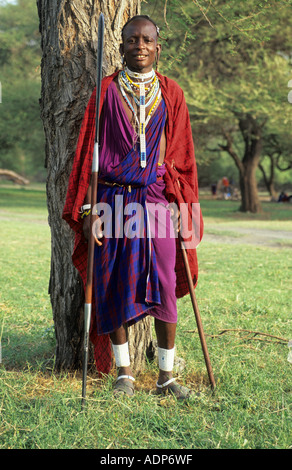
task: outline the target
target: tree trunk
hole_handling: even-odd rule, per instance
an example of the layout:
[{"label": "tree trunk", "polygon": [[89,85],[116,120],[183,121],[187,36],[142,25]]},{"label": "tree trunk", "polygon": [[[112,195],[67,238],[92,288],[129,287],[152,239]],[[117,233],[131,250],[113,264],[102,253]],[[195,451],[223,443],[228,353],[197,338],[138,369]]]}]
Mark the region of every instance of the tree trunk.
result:
[{"label": "tree trunk", "polygon": [[[43,54],[42,63],[42,87],[40,105],[46,141],[47,199],[51,237],[51,269],[49,291],[51,299],[57,344],[56,351],[56,369],[76,369],[82,365],[83,337],[83,315],[84,295],[82,283],[78,273],[72,264],[71,258],[74,240],[74,233],[61,218],[66,195],[68,180],[73,160],[80,126],[86,106],[96,81],[96,63],[97,23],[101,10],[105,17],[105,27],[104,74],[112,73],[120,64],[119,46],[121,41],[121,28],[128,18],[138,13],[140,6],[140,0],[106,0],[97,2],[96,0],[37,0]],[[130,343],[135,344],[135,335],[138,339],[145,351],[151,342],[151,325],[149,319],[131,329]],[[142,358],[140,354],[136,357],[132,351],[135,371],[142,368]]]},{"label": "tree trunk", "polygon": [[270,172],[268,176],[262,164],[259,164],[259,168],[261,171],[263,175],[264,181],[267,189],[271,197],[271,201],[276,201],[277,199],[277,192],[275,189],[274,185],[275,165],[274,158],[272,154],[268,154],[268,155],[270,159]]},{"label": "tree trunk", "polygon": [[233,140],[230,133],[223,129],[223,134],[226,140],[226,145],[220,145],[220,149],[226,151],[233,159],[239,171],[239,175],[241,196],[241,202],[240,211],[256,213],[262,210],[258,194],[256,175],[256,170],[260,161],[262,146],[262,127],[251,115],[247,114],[247,115],[239,117],[239,125],[244,141],[244,154],[241,160],[233,147]]},{"label": "tree trunk", "polygon": [[249,212],[256,213],[261,212],[261,206],[258,194],[256,175],[255,176],[257,166],[255,162],[251,158],[246,164],[244,173],[240,173],[240,180],[241,202],[240,211],[245,212]]},{"label": "tree trunk", "polygon": [[239,120],[239,125],[245,144],[245,150],[240,169],[240,174],[241,204],[240,211],[247,212],[258,213],[262,210],[258,194],[256,176],[256,170],[259,164],[262,148],[262,131],[261,127],[251,115],[248,114]]}]

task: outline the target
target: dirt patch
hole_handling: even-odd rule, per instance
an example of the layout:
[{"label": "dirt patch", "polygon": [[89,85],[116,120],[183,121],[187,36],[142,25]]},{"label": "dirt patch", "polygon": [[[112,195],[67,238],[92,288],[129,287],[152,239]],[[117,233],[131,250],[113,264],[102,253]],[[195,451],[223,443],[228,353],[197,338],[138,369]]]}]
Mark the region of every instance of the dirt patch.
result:
[{"label": "dirt patch", "polygon": [[236,227],[236,228],[218,224],[209,224],[205,226],[205,232],[203,238],[202,243],[215,243],[238,244],[248,244],[283,248],[292,247],[292,231],[275,230],[241,227]]}]

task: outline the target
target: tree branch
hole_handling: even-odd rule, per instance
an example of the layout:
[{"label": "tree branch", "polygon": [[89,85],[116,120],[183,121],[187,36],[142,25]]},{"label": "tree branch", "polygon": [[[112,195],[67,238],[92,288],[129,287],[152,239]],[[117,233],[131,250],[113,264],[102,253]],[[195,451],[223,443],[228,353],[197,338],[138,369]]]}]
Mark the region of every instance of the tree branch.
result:
[{"label": "tree branch", "polygon": [[287,171],[292,168],[292,162],[289,162],[287,167],[285,168],[281,168],[279,162],[280,158],[282,154],[283,153],[279,153],[279,155],[277,157],[276,162],[276,166],[278,170],[283,171],[281,172]]},{"label": "tree branch", "polygon": [[4,169],[0,169],[0,176],[12,181],[17,184],[25,185],[29,184],[29,180],[28,180],[20,175],[13,171]]},{"label": "tree branch", "polygon": [[[288,343],[288,339],[273,335],[257,331],[250,330],[246,329],[236,329],[238,328],[231,329],[226,329],[228,328],[221,330],[220,333],[214,335],[208,334],[205,335],[214,338],[216,338],[226,333],[231,332],[240,332],[238,333],[246,332],[253,335],[254,336],[247,339],[254,339],[263,340],[260,338],[254,338],[257,336],[263,336],[276,339],[279,342],[284,343]],[[186,330],[187,333],[192,333],[196,332],[196,330]]]},{"label": "tree branch", "polygon": [[228,152],[229,154],[233,159],[240,172],[243,174],[244,172],[244,168],[242,162],[233,148],[233,140],[231,135],[227,131],[222,128],[222,132],[228,144],[224,145],[219,145],[220,149],[224,151]]}]

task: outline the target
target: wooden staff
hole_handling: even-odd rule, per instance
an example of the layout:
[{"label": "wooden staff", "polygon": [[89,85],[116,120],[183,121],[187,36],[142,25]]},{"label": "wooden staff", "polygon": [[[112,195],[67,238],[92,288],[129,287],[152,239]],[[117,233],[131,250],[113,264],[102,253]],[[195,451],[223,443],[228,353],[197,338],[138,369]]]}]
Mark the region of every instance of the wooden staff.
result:
[{"label": "wooden staff", "polygon": [[92,166],[91,187],[91,193],[90,197],[91,201],[90,226],[90,231],[88,243],[87,282],[86,280],[84,315],[84,353],[83,366],[82,389],[82,400],[81,407],[84,408],[86,393],[86,385],[88,361],[89,337],[89,333],[91,321],[92,301],[93,279],[93,274],[94,254],[96,239],[92,230],[95,217],[93,210],[96,203],[98,181],[99,159],[99,115],[102,72],[103,50],[104,28],[104,17],[101,12],[99,19],[98,26],[97,64],[96,100],[95,143],[94,141],[94,146]]},{"label": "wooden staff", "polygon": [[180,233],[178,233],[178,236],[180,243],[187,279],[192,303],[197,325],[198,330],[207,370],[212,389],[215,389],[216,386],[212,368],[209,355],[204,333],[200,314],[195,294],[189,263],[186,250]]}]

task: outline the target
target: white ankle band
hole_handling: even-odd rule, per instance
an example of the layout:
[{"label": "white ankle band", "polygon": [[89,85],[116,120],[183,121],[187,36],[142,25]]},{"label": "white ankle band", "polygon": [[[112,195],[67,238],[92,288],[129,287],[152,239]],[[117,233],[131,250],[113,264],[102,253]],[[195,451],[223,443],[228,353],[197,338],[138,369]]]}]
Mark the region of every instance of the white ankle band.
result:
[{"label": "white ankle band", "polygon": [[166,349],[158,347],[158,357],[159,369],[165,371],[171,372],[173,370],[174,360],[175,348],[170,349]]},{"label": "white ankle band", "polygon": [[128,342],[125,343],[120,345],[118,345],[112,344],[113,350],[114,355],[117,367],[128,367],[130,366],[130,362],[129,349]]},{"label": "white ankle band", "polygon": [[116,382],[122,379],[128,379],[133,381],[134,382],[135,382],[135,378],[129,375],[121,375],[117,377]]}]

